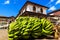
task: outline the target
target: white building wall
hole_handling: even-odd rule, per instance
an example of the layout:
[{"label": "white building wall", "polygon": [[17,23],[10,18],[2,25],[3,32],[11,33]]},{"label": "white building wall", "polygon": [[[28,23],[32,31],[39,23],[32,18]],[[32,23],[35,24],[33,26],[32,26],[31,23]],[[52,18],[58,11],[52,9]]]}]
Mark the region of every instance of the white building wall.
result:
[{"label": "white building wall", "polygon": [[40,7],[36,7],[36,13],[40,13],[41,11],[40,12]]},{"label": "white building wall", "polygon": [[43,14],[46,14],[46,10],[47,9],[43,8]]},{"label": "white building wall", "polygon": [[[27,5],[27,7],[26,11],[34,12],[33,11],[33,5]],[[41,13],[41,11],[40,8],[41,7],[35,6],[36,8],[36,13]],[[44,14],[46,14],[46,8],[43,8],[42,6],[43,12],[42,13]]]},{"label": "white building wall", "polygon": [[28,5],[27,7],[27,11],[31,11],[32,13],[33,9],[33,6],[32,5]]},{"label": "white building wall", "polygon": [[1,22],[0,20],[0,28],[4,27],[8,27],[11,20],[9,19],[7,19],[9,21],[5,21],[6,19],[4,20],[3,18]]}]

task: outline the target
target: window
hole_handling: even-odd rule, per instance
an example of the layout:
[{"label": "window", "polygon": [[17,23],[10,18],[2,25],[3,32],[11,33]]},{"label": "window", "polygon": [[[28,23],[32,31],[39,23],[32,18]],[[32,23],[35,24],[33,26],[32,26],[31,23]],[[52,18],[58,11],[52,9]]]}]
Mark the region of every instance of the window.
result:
[{"label": "window", "polygon": [[43,13],[43,9],[41,7],[40,11],[41,9],[41,13]]},{"label": "window", "polygon": [[34,5],[33,7],[33,11],[36,11],[36,9]]}]

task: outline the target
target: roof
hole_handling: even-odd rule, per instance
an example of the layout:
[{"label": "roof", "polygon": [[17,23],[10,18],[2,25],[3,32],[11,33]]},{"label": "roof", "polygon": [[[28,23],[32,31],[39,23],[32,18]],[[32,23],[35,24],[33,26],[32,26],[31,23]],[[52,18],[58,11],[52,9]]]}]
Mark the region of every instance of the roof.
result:
[{"label": "roof", "polygon": [[28,1],[24,4],[30,3],[40,6],[47,8],[49,7],[47,7],[36,3],[34,2]]},{"label": "roof", "polygon": [[14,16],[8,17],[4,16],[0,16],[0,18],[9,18],[13,17],[16,18]]},{"label": "roof", "polygon": [[56,12],[60,11],[60,9],[56,10],[53,11],[48,13],[48,15]]},{"label": "roof", "polygon": [[22,7],[19,11],[19,12],[16,17],[17,18],[20,13],[22,9],[27,3],[31,3],[42,7],[49,8],[47,7],[42,5],[29,1],[27,1]]}]

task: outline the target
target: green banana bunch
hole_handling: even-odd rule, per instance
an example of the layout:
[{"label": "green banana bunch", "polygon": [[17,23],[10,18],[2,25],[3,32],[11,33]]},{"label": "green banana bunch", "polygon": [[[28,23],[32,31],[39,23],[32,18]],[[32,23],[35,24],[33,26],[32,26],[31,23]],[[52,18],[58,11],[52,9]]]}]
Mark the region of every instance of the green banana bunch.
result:
[{"label": "green banana bunch", "polygon": [[53,31],[53,24],[49,21],[47,19],[43,18],[42,20],[41,18],[42,28],[42,35],[51,35],[53,33],[52,29]]},{"label": "green banana bunch", "polygon": [[[38,38],[39,36],[41,36],[41,35],[49,35],[51,34],[54,33],[52,32],[53,24],[50,21],[47,20],[48,19],[42,18],[43,19],[35,18],[35,17],[18,17],[15,22],[13,22],[10,25],[8,33],[9,33],[9,38],[10,38],[10,40],[12,39],[13,40],[13,39],[16,39],[16,40],[20,38],[28,39],[29,38],[33,37],[33,38]],[[12,38],[14,38],[12,39]]]}]

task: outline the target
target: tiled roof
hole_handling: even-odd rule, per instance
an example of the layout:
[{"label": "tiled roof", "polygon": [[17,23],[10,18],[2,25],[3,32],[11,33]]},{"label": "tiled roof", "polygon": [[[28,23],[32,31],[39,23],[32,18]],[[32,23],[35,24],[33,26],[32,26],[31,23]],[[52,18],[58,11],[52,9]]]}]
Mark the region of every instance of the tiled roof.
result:
[{"label": "tiled roof", "polygon": [[0,18],[9,18],[13,17],[16,18],[14,16],[8,17],[4,16],[0,16]]},{"label": "tiled roof", "polygon": [[54,13],[58,12],[59,10],[60,12],[60,9],[56,10],[53,11],[48,13],[48,15]]}]

